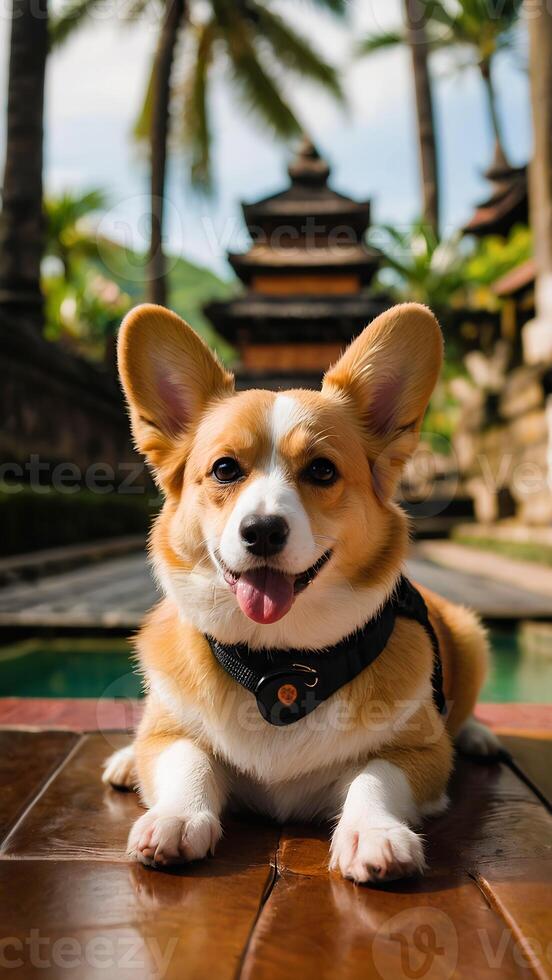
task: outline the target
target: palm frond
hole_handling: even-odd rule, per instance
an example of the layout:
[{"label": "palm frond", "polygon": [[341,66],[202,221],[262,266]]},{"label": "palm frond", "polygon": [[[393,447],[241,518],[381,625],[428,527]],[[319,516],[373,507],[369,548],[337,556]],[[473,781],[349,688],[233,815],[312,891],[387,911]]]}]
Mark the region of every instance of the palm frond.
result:
[{"label": "palm frond", "polygon": [[256,49],[254,32],[252,26],[230,0],[211,0],[219,31],[219,37],[224,44],[232,70],[232,80],[245,107],[255,114],[259,119],[281,138],[288,139],[298,134],[301,128],[293,111],[285,99],[279,78],[270,70],[265,68]]},{"label": "palm frond", "polygon": [[152,61],[142,104],[138,115],[132,127],[132,135],[135,140],[140,143],[144,143],[149,140],[153,99],[154,89],[154,71],[155,65]]},{"label": "palm frond", "polygon": [[458,19],[458,11],[454,14],[446,4],[430,0],[429,4],[426,0],[422,0],[422,2],[427,8],[427,17],[426,26],[429,26],[431,23],[438,24],[452,31]]},{"label": "palm frond", "polygon": [[400,31],[381,31],[383,32],[370,34],[359,40],[355,46],[355,50],[358,56],[369,55],[387,49],[399,46],[407,42],[406,35]]},{"label": "palm frond", "polygon": [[191,183],[207,192],[211,189],[210,149],[211,137],[208,109],[208,77],[213,55],[213,47],[217,31],[213,20],[196,28],[192,49],[189,54],[189,64],[182,87],[183,110],[182,115],[182,140],[190,158]]},{"label": "palm frond", "polygon": [[123,18],[125,22],[131,22],[140,18],[141,16],[150,5],[151,0],[129,0],[124,12]]},{"label": "palm frond", "polygon": [[277,80],[265,70],[253,49],[246,52],[241,52],[239,56],[233,55],[232,60],[234,69],[233,81],[245,106],[281,138],[288,139],[299,134],[301,127],[294,113],[287,103]]},{"label": "palm frond", "polygon": [[349,6],[349,0],[309,0],[310,4],[314,3],[319,7],[339,16],[343,17],[347,15]]},{"label": "palm frond", "polygon": [[291,72],[317,82],[341,102],[344,98],[343,91],[335,68],[323,59],[305,37],[301,36],[285,21],[266,6],[256,0],[247,0],[244,10],[244,17],[251,16],[254,34],[257,42],[266,43],[277,60]]},{"label": "palm frond", "polygon": [[56,47],[64,43],[74,32],[80,28],[85,21],[91,17],[95,8],[102,0],[71,0],[71,3],[66,7],[61,15],[57,17],[54,15],[49,18],[49,34],[51,47]]},{"label": "palm frond", "polygon": [[496,44],[498,38],[514,26],[519,17],[522,0],[459,0],[453,11],[447,4],[430,2],[428,13],[428,23],[444,28],[452,41],[458,44],[467,44],[477,47]]}]

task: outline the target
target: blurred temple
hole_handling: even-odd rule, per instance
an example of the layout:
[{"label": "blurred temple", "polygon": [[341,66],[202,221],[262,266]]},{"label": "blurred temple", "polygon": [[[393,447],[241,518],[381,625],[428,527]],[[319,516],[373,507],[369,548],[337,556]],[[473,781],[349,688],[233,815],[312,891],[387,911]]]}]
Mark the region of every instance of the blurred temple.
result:
[{"label": "blurred temple", "polygon": [[246,254],[228,254],[229,262],[246,288],[243,294],[231,300],[211,303],[204,309],[217,331],[237,348],[240,360],[238,375],[242,386],[312,386],[348,341],[389,304],[384,297],[376,298],[367,291],[380,263],[380,254],[363,242],[370,221],[370,201],[357,202],[328,187],[330,169],[308,138],[303,138],[297,157],[288,168],[291,184],[285,191],[241,207],[253,245]]},{"label": "blurred temple", "polygon": [[500,147],[497,145],[493,162],[485,174],[486,179],[490,182],[492,191],[490,197],[478,204],[471,218],[462,230],[466,234],[471,234],[480,238],[489,235],[506,236],[516,224],[527,224],[529,207],[528,196],[528,182],[527,167],[513,167],[506,161]]}]

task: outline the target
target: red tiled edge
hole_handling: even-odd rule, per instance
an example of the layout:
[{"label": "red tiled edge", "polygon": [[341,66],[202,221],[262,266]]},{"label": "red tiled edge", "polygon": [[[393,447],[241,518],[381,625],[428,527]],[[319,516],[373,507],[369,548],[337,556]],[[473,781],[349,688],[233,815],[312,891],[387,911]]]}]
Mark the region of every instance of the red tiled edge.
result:
[{"label": "red tiled edge", "polygon": [[[139,720],[143,709],[143,703],[132,699],[66,699],[0,698],[0,726],[35,727],[67,729],[75,731],[117,730],[122,731],[132,731]],[[477,717],[495,729],[504,733],[523,732],[531,733],[535,736],[552,733],[552,704],[542,704],[506,703],[502,704],[482,703],[477,707]]]},{"label": "red tiled edge", "polygon": [[53,699],[31,698],[0,698],[0,726],[19,727],[25,728],[34,727],[71,730],[76,732],[111,730],[132,732],[140,719],[144,703],[133,699]]},{"label": "red tiled edge", "polygon": [[477,718],[491,727],[504,734],[518,732],[532,733],[535,737],[542,734],[550,736],[552,732],[552,704],[512,703],[482,703],[477,706],[476,713]]}]

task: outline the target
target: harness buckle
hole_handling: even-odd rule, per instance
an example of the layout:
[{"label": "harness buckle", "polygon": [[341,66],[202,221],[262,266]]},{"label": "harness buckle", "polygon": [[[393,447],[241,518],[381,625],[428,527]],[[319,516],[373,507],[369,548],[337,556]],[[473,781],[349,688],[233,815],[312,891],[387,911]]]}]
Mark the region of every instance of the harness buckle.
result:
[{"label": "harness buckle", "polygon": [[315,669],[302,664],[292,664],[290,668],[277,670],[263,676],[258,683],[254,692],[261,715],[272,724],[278,726],[285,726],[301,718],[316,706],[312,703],[314,695],[313,690],[319,682],[319,676]]}]

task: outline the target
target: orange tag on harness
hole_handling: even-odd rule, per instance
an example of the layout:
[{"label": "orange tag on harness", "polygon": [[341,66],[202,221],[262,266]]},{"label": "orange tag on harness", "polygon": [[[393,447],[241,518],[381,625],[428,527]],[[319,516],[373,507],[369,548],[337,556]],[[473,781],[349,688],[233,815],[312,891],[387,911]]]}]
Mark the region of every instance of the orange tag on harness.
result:
[{"label": "orange tag on harness", "polygon": [[278,690],[277,695],[280,702],[285,705],[288,706],[292,704],[297,700],[298,694],[297,688],[292,684],[287,683],[281,686]]}]

